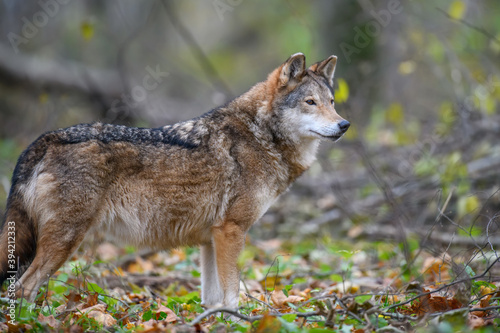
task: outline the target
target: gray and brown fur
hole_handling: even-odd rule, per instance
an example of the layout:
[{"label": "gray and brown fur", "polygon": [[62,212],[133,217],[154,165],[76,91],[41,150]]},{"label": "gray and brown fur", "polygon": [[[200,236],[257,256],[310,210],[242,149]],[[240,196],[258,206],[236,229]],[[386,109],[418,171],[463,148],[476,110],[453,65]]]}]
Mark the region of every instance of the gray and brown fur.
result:
[{"label": "gray and brown fur", "polygon": [[239,276],[236,262],[248,230],[265,212],[278,196],[313,163],[319,141],[324,138],[338,140],[350,125],[334,111],[332,86],[336,57],[331,57],[306,69],[304,55],[299,53],[292,56],[263,81],[238,98],[195,119],[159,128],[135,128],[98,123],[78,125],[44,134],[29,146],[20,157],[14,172],[5,218],[0,236],[0,281],[4,282],[7,272],[7,221],[16,221],[16,255],[21,266],[26,268],[17,285],[17,295],[34,299],[40,286],[59,268],[78,247],[88,232],[94,230],[134,245],[161,250],[181,246],[201,246],[202,298],[206,305],[222,304],[233,307],[238,306]]}]

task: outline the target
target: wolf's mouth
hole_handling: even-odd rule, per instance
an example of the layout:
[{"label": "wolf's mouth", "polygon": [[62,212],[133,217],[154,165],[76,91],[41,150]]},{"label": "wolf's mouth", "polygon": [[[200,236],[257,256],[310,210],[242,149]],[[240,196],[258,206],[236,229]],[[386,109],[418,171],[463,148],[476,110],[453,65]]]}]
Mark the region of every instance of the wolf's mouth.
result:
[{"label": "wolf's mouth", "polygon": [[315,131],[311,130],[310,131],[326,139],[333,140],[331,141],[336,141],[341,138],[343,134],[339,135],[333,135],[331,136],[323,135]]}]

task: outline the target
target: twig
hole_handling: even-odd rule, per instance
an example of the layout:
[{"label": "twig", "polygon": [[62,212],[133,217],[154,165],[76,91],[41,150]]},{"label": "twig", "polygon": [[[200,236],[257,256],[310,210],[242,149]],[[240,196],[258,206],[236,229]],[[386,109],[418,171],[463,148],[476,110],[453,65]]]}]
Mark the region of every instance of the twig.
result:
[{"label": "twig", "polygon": [[46,290],[44,294],[44,298],[45,302],[46,303],[48,308],[49,308],[49,311],[50,315],[53,315],[51,306],[49,306],[48,300],[47,298],[49,290],[49,285],[50,277],[47,281],[46,286]]},{"label": "twig", "polygon": [[441,287],[434,290],[422,293],[403,302],[397,304],[393,304],[385,309],[388,310],[399,307],[403,305],[407,304],[424,296],[432,294],[440,291],[456,284],[457,284],[470,281],[479,279],[485,277],[488,272],[496,263],[500,261],[500,259],[497,259],[486,268],[485,271],[480,274],[470,278],[457,280],[449,283]]},{"label": "twig", "polygon": [[402,222],[401,217],[409,224],[410,220],[405,211],[401,206],[400,202],[397,201],[391,188],[387,182],[381,177],[379,173],[368,154],[364,144],[360,141],[358,145],[360,149],[358,151],[368,171],[370,176],[385,197],[385,201],[393,207],[399,218],[395,219],[396,226],[399,230],[399,240],[403,245],[403,250],[407,264],[405,270],[411,270],[411,267],[415,260],[415,258],[411,258],[408,242],[404,228],[403,220]]},{"label": "twig", "polygon": [[[264,315],[251,316],[247,316],[239,313],[237,309],[223,307],[217,308],[209,309],[204,312],[198,316],[192,321],[188,325],[193,326],[201,322],[205,318],[219,312],[227,313],[232,315],[236,317],[249,322],[253,322],[264,318]],[[286,313],[282,313],[272,314],[272,316],[279,317],[286,315],[293,314],[297,315],[297,317],[302,317],[306,318],[308,317],[320,315],[320,311],[315,311],[311,312],[307,312],[303,313],[298,312]]]},{"label": "twig", "polygon": [[216,69],[195,39],[191,33],[179,19],[170,5],[168,1],[162,1],[163,6],[168,17],[174,27],[189,46],[193,54],[197,59],[208,78],[213,81],[214,88],[223,92],[226,96],[234,96],[226,83],[222,79]]},{"label": "twig", "polygon": [[442,13],[451,20],[459,22],[474,30],[495,41],[500,44],[500,40],[489,32],[483,28],[479,27],[476,26],[462,19],[451,17],[447,12],[442,9],[438,7],[435,8]]},{"label": "twig", "polygon": [[129,317],[136,315],[141,312],[145,311],[147,309],[145,309],[141,307],[140,309],[134,312],[130,313],[125,316],[120,318],[120,319],[117,320],[117,324],[118,323]]},{"label": "twig", "polygon": [[269,304],[254,297],[248,293],[245,293],[246,296],[254,300],[263,305],[264,305],[270,309],[274,312],[275,312],[279,313],[280,312]]},{"label": "twig", "polygon": [[338,298],[336,294],[331,294],[336,301],[343,309],[346,313],[348,315],[355,319],[359,322],[365,325],[367,323],[360,318],[356,315],[350,311],[348,309],[346,305]]},{"label": "twig", "polygon": [[276,275],[274,283],[274,287],[275,289],[276,282],[277,276],[278,278],[279,268],[279,260],[278,258],[282,255],[279,255],[275,256],[264,278],[264,283],[265,293],[267,293],[267,280],[268,276],[271,271],[272,267],[273,267],[275,262],[278,262]]},{"label": "twig", "polygon": [[346,305],[339,299],[337,295],[333,294],[328,294],[330,295],[323,295],[315,297],[312,298],[300,304],[297,308],[301,308],[307,304],[313,301],[324,299],[329,299],[334,298],[337,303],[342,307],[342,310],[338,311],[339,312],[343,312],[349,316],[350,316],[356,320],[361,323],[366,324],[363,320],[356,315],[350,311],[348,309]]},{"label": "twig", "polygon": [[411,316],[398,313],[380,312],[378,312],[378,314],[384,316],[389,317],[393,319],[400,320],[410,320],[415,321],[419,319],[419,318]]},{"label": "twig", "polygon": [[500,306],[488,306],[490,307],[478,308],[469,308],[469,312],[481,311],[485,311],[496,310],[500,309]]},{"label": "twig", "polygon": [[405,332],[393,326],[385,326],[387,327],[380,328],[375,331],[376,332],[390,332],[403,333]]}]

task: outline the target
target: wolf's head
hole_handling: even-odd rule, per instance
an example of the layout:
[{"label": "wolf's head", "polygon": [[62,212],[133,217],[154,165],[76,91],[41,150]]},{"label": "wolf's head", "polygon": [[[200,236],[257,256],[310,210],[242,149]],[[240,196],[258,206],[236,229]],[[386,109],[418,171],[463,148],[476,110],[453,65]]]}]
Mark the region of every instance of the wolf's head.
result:
[{"label": "wolf's head", "polygon": [[287,136],[295,140],[320,139],[328,139],[336,141],[349,129],[350,123],[338,115],[335,109],[334,98],[333,81],[337,57],[332,55],[323,61],[313,64],[306,70],[305,63],[305,56],[301,53],[295,53],[278,68],[270,74],[267,81],[269,92],[272,97],[270,104],[272,110],[280,123],[280,130]]}]

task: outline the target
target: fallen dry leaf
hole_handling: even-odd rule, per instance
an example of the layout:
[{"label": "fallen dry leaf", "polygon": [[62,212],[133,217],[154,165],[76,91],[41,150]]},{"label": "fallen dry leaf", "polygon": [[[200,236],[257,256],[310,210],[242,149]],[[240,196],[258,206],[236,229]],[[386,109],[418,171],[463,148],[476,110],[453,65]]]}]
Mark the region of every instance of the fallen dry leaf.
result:
[{"label": "fallen dry leaf", "polygon": [[451,278],[449,272],[448,272],[450,267],[448,263],[450,260],[450,256],[447,254],[445,254],[440,257],[430,257],[425,259],[420,272],[424,275],[426,282],[435,282],[446,281]]},{"label": "fallen dry leaf", "polygon": [[296,304],[301,302],[305,300],[305,298],[301,296],[293,295],[291,295],[287,297],[282,290],[274,290],[271,295],[271,300],[276,307],[281,308],[285,306],[288,303]]},{"label": "fallen dry leaf", "polygon": [[105,312],[107,305],[101,304],[97,304],[97,305],[87,308],[84,309],[84,314],[89,318],[91,318],[95,320],[99,323],[105,326],[112,326],[116,324],[117,320],[114,318],[109,314]]},{"label": "fallen dry leaf", "polygon": [[271,316],[266,313],[263,318],[259,321],[259,324],[255,332],[257,333],[272,332],[278,332],[281,326],[280,322],[273,316]]},{"label": "fallen dry leaf", "polygon": [[178,316],[169,308],[161,304],[161,299],[157,298],[158,308],[158,310],[156,310],[156,319],[158,320],[160,317],[161,312],[162,312],[166,313],[167,317],[162,321],[169,323],[175,322],[179,320]]},{"label": "fallen dry leaf", "polygon": [[89,292],[86,298],[84,299],[85,303],[84,303],[82,308],[80,309],[88,308],[94,306],[98,304],[98,297],[99,295],[96,291],[95,293]]},{"label": "fallen dry leaf", "polygon": [[271,294],[271,299],[275,306],[279,308],[283,307],[284,303],[285,304],[287,297],[283,292],[282,290],[274,290]]},{"label": "fallen dry leaf", "polygon": [[84,331],[84,330],[81,326],[74,324],[76,325],[71,325],[68,332],[71,333],[83,333]]},{"label": "fallen dry leaf", "polygon": [[288,303],[296,304],[304,301],[306,299],[303,297],[294,295],[290,295],[290,296],[286,298],[285,302]]},{"label": "fallen dry leaf", "polygon": [[39,313],[38,318],[37,318],[39,322],[44,323],[45,323],[52,328],[58,328],[60,323],[53,315],[45,316],[41,313]]},{"label": "fallen dry leaf", "polygon": [[485,326],[485,322],[483,318],[481,318],[471,313],[469,313],[467,320],[467,325],[472,329],[476,329]]}]

